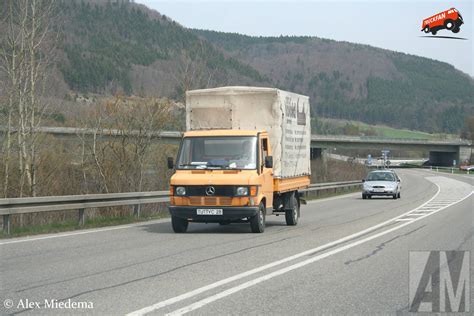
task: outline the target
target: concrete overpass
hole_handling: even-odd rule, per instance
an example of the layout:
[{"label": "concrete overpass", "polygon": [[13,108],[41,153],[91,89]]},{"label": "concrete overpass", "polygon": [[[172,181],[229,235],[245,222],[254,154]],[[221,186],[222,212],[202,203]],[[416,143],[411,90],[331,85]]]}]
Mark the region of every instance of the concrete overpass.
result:
[{"label": "concrete overpass", "polygon": [[473,150],[472,145],[469,141],[458,139],[435,140],[421,139],[399,139],[395,138],[363,137],[341,136],[331,135],[312,135],[311,148],[329,149],[331,148],[344,149],[365,149],[369,148],[375,151],[387,150],[396,151],[425,151],[429,153],[429,164],[441,166],[451,166],[454,159],[458,163],[469,159]]},{"label": "concrete overpass", "polygon": [[[432,165],[445,166],[451,166],[454,159],[458,162],[469,159],[472,151],[472,145],[469,141],[458,139],[437,140],[419,139],[404,139],[373,137],[360,137],[332,135],[312,135],[311,140],[311,156],[313,159],[321,156],[324,151],[335,148],[339,150],[370,150],[374,152],[380,152],[381,150],[402,151],[415,151],[419,152],[424,151],[429,153],[429,163]],[[82,137],[93,137],[95,133],[100,139],[115,138],[122,134],[120,130],[114,129],[103,129],[99,131],[91,128],[57,127],[39,127],[38,131],[46,134],[50,134],[56,137],[68,139]],[[151,134],[153,138],[169,144],[179,144],[180,138],[182,133],[177,131],[163,131]],[[0,141],[4,136],[5,132],[5,128],[0,128]],[[130,134],[139,135],[139,131],[132,131]]]}]

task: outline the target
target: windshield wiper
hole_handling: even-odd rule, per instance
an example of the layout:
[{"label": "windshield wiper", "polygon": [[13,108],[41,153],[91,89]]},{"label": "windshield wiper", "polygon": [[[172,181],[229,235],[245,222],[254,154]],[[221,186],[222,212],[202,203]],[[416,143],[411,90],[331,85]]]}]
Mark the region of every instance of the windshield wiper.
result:
[{"label": "windshield wiper", "polygon": [[206,167],[220,168],[224,168],[228,169],[230,167],[225,165],[211,164],[207,164]]}]

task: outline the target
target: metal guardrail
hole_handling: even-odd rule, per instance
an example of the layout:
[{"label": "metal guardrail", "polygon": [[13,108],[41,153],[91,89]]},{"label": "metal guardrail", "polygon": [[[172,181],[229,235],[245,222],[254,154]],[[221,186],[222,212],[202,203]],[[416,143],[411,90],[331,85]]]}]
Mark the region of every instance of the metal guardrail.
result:
[{"label": "metal guardrail", "polygon": [[134,215],[139,217],[140,213],[140,206],[143,204],[165,202],[169,201],[169,191],[152,191],[150,192],[139,192],[123,193],[101,194],[59,196],[34,197],[20,198],[0,199],[0,213],[3,217],[3,230],[4,234],[10,234],[11,226],[11,215],[18,214],[43,212],[58,211],[65,211],[74,210],[79,211],[79,225],[82,226],[85,222],[85,209],[90,208],[110,207],[115,206],[133,205]]},{"label": "metal guardrail", "polygon": [[[55,211],[67,211],[74,210],[79,212],[79,225],[84,226],[86,216],[85,209],[92,208],[132,205],[134,214],[137,218],[140,216],[140,209],[142,204],[169,202],[169,191],[151,191],[149,192],[140,192],[122,193],[100,194],[80,195],[58,196],[33,197],[19,198],[0,199],[0,213],[3,217],[3,234],[10,234],[11,228],[11,215],[29,213],[35,213]],[[362,181],[345,181],[341,182],[322,183],[312,184],[306,189],[300,190],[300,192],[304,192],[334,189],[361,185]]]}]

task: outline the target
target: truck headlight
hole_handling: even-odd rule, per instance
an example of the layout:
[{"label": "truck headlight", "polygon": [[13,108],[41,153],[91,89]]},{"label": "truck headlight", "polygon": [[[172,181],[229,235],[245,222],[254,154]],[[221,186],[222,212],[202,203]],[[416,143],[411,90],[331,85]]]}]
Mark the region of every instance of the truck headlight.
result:
[{"label": "truck headlight", "polygon": [[247,196],[249,195],[249,191],[248,187],[237,187],[235,193],[236,196]]},{"label": "truck headlight", "polygon": [[182,196],[186,195],[186,191],[185,187],[179,186],[177,187],[176,187],[175,191],[176,195],[181,196]]}]

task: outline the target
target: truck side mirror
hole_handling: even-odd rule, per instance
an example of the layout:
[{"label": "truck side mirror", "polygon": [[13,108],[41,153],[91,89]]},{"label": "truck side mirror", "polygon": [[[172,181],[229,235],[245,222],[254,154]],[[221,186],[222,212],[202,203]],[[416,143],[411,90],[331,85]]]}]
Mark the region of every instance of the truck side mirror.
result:
[{"label": "truck side mirror", "polygon": [[172,157],[167,157],[167,163],[168,169],[172,169],[174,168],[174,164],[173,159]]},{"label": "truck side mirror", "polygon": [[273,168],[273,157],[271,156],[266,156],[265,159],[265,168]]},{"label": "truck side mirror", "polygon": [[362,179],[362,182],[365,182],[365,179]]}]

